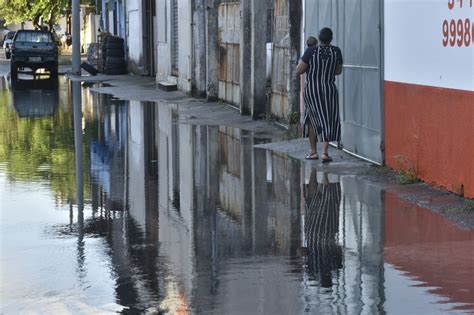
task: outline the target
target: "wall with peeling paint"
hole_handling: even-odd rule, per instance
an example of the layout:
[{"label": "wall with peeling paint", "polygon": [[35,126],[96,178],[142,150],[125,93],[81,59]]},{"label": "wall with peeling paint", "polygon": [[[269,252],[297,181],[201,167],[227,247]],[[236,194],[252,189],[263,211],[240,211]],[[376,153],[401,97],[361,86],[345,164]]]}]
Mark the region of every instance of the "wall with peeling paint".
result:
[{"label": "wall with peeling paint", "polygon": [[218,35],[219,65],[219,72],[218,76],[219,84],[219,98],[234,105],[240,106],[240,58],[241,26],[240,1],[233,3],[223,3],[218,6]]},{"label": "wall with peeling paint", "polygon": [[285,118],[291,112],[299,112],[300,103],[299,98],[299,92],[300,88],[299,77],[296,73],[296,66],[299,61],[302,11],[302,4],[286,0],[275,0],[274,14],[273,18],[272,33],[273,50],[272,55],[271,101],[270,114],[278,118]]}]

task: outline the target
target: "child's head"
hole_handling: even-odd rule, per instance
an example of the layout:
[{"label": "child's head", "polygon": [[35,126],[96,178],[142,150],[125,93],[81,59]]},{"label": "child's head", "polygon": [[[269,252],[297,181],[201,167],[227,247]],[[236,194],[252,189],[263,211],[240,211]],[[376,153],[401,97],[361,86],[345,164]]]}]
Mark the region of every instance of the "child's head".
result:
[{"label": "child's head", "polygon": [[308,38],[306,42],[308,47],[312,47],[318,45],[318,41],[315,37],[312,36],[308,37]]}]

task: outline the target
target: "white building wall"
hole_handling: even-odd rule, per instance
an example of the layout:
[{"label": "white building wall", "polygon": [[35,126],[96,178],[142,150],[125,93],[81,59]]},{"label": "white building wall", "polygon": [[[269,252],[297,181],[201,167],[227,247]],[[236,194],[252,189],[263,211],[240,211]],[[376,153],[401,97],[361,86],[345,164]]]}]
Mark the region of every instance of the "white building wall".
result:
[{"label": "white building wall", "polygon": [[162,81],[166,81],[171,74],[171,47],[170,43],[171,35],[171,27],[170,23],[171,17],[169,8],[170,8],[170,0],[157,0],[156,5],[156,11],[157,20],[155,33],[157,34],[157,76],[156,78],[158,82]]},{"label": "white building wall", "polygon": [[396,82],[469,91],[474,91],[474,3],[469,1],[449,1],[442,0],[420,1],[407,1],[387,0],[385,6],[385,80]]},{"label": "white building wall", "polygon": [[22,27],[22,24],[20,23],[16,24],[12,24],[6,25],[7,28],[12,31],[17,31],[21,29],[32,30],[36,29],[35,28],[32,22],[28,21],[24,23]]},{"label": "white building wall", "polygon": [[85,22],[81,33],[81,42],[84,52],[88,52],[87,51],[88,48],[91,43],[96,43],[97,39],[98,29],[100,25],[100,15],[90,14],[89,14],[84,17]]},{"label": "white building wall", "polygon": [[[159,123],[158,166],[159,183],[158,187],[159,211],[159,226],[160,254],[168,263],[169,271],[171,275],[168,280],[178,287],[177,292],[165,297],[162,307],[172,310],[179,295],[184,301],[191,297],[194,271],[194,238],[193,233],[194,229],[193,208],[193,161],[191,152],[193,148],[192,126],[183,126],[179,130],[178,135],[173,122],[173,112],[178,109],[173,106],[158,106]],[[175,197],[174,192],[175,188],[179,189],[179,210],[173,206],[172,202]],[[175,173],[176,163],[180,166]],[[179,181],[179,186],[175,187],[176,181]],[[178,157],[174,154],[178,150]]]},{"label": "white building wall", "polygon": [[176,81],[180,90],[191,91],[192,55],[192,6],[190,0],[177,0],[178,8],[178,36],[179,40],[178,59],[178,76],[174,78],[171,77],[171,69],[173,54],[172,46],[173,38],[172,0],[157,0],[156,5],[157,12],[156,13],[157,19],[155,32],[157,35],[157,81]]},{"label": "white building wall", "polygon": [[126,10],[127,26],[127,40],[129,49],[128,53],[129,63],[130,70],[140,73],[142,68],[143,48],[143,43],[142,10],[142,0],[127,0]]},{"label": "white building wall", "polygon": [[191,91],[191,84],[192,62],[192,8],[190,0],[178,0],[179,29],[178,30],[180,42],[179,57],[179,65],[178,88],[185,91]]}]

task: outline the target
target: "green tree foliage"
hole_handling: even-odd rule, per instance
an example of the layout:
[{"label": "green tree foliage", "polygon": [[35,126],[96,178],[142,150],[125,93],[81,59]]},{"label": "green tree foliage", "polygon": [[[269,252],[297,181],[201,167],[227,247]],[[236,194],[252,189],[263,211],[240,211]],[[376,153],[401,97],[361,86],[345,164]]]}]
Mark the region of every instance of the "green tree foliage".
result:
[{"label": "green tree foliage", "polygon": [[[66,200],[75,201],[76,191],[75,157],[74,144],[74,129],[71,105],[63,105],[58,107],[54,116],[37,118],[20,118],[15,110],[13,96],[9,89],[0,89],[0,164],[2,168],[8,175],[8,179],[12,181],[36,181],[49,184],[57,199],[64,203]],[[84,144],[84,165],[85,197],[89,199],[91,195],[90,186],[90,142],[89,135],[85,135]],[[59,103],[63,104],[66,100],[61,98]]]},{"label": "green tree foliage", "polygon": [[41,28],[41,24],[46,25],[51,29],[65,9],[69,6],[70,0],[0,0],[0,16],[5,19],[7,24],[14,23],[19,23],[31,20],[36,28]]}]

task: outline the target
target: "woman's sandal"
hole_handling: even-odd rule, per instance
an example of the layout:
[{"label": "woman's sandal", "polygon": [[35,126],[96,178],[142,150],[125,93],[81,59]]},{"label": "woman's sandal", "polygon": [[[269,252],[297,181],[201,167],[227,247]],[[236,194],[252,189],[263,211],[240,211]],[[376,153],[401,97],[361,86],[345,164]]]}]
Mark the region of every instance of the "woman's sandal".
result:
[{"label": "woman's sandal", "polygon": [[324,163],[328,163],[332,161],[333,160],[329,155],[324,153],[325,154],[322,154],[321,158],[321,162]]},{"label": "woman's sandal", "polygon": [[310,153],[304,158],[307,160],[318,160],[319,157],[317,153]]}]

